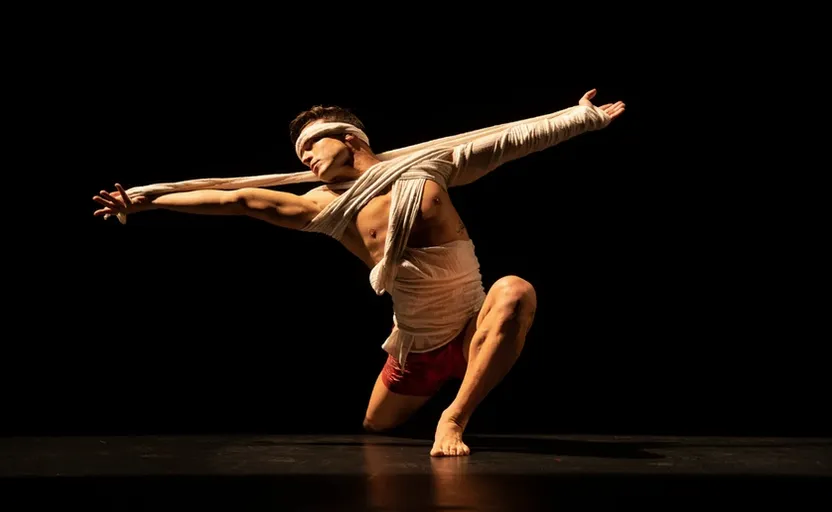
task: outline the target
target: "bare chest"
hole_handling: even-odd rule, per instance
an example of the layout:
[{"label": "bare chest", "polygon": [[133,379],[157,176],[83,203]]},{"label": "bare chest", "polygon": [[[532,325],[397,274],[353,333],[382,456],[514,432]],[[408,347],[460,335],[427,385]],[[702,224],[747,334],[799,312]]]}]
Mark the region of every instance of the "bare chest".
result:
[{"label": "bare chest", "polygon": [[[428,180],[425,184],[418,212],[407,243],[411,247],[419,247],[442,244],[452,240],[468,237],[446,191],[435,182]],[[383,258],[385,245],[387,240],[391,218],[392,192],[388,190],[369,201],[356,216],[349,234],[353,246],[364,253],[362,258],[370,265],[374,265]]]}]

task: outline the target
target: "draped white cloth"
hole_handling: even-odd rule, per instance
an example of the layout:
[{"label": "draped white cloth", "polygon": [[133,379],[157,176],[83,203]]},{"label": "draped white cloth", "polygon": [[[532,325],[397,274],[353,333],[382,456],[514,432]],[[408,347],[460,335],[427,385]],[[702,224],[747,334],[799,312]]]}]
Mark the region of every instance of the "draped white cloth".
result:
[{"label": "draped white cloth", "polygon": [[[389,224],[383,257],[370,271],[370,283],[377,294],[390,293],[394,304],[394,330],[382,346],[404,366],[408,352],[429,350],[445,344],[457,334],[481,305],[485,295],[472,242],[456,242],[439,247],[407,248],[409,235],[419,211],[425,182],[430,179],[445,188],[471,183],[509,161],[552,147],[579,134],[600,129],[608,125],[611,119],[607,113],[595,106],[574,106],[550,114],[455,135],[377,154],[381,161],[368,169],[356,180],[339,186],[347,189],[320,212],[303,230],[322,233],[339,240],[345,229],[366,203],[392,184]],[[248,177],[202,179],[135,187],[126,191],[128,196],[151,195],[198,189],[236,189],[246,187],[269,187],[295,183],[320,181],[314,173],[309,171]],[[299,156],[306,140],[332,133],[353,132],[369,144],[365,134],[353,126],[340,123],[318,123],[302,134],[295,149]]]}]

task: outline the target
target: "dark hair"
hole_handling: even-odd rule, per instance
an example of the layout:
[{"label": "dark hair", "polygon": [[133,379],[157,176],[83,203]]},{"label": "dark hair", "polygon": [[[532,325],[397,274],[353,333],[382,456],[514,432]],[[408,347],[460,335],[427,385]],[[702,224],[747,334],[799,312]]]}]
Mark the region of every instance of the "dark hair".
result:
[{"label": "dark hair", "polygon": [[291,142],[294,146],[304,127],[311,122],[318,120],[322,120],[348,123],[353,125],[364,131],[365,127],[360,119],[346,108],[335,106],[326,106],[316,105],[309,109],[300,113],[291,121],[289,129]]}]

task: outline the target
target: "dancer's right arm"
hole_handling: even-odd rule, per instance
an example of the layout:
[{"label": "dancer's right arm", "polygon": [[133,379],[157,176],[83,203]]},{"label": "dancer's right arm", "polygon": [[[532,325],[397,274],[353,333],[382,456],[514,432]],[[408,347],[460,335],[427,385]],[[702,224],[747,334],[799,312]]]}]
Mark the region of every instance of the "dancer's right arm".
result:
[{"label": "dancer's right arm", "polygon": [[316,203],[307,198],[285,192],[256,188],[246,188],[228,191],[220,190],[198,190],[165,194],[149,198],[142,196],[129,198],[122,187],[116,184],[117,192],[109,193],[103,191],[93,199],[104,207],[93,214],[98,216],[122,213],[129,214],[156,209],[163,209],[187,213],[207,215],[244,215],[259,219],[279,226],[294,229],[303,229],[316,215],[321,209]]}]

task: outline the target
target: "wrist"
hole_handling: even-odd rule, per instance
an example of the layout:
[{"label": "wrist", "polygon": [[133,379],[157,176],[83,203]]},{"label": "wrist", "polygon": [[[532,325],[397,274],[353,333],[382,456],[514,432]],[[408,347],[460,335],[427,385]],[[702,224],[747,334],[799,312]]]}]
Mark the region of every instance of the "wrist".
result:
[{"label": "wrist", "polygon": [[128,210],[127,213],[131,214],[145,211],[154,210],[160,208],[158,205],[154,204],[150,201],[145,202],[136,204],[135,202]]}]

